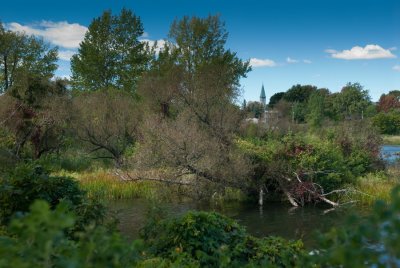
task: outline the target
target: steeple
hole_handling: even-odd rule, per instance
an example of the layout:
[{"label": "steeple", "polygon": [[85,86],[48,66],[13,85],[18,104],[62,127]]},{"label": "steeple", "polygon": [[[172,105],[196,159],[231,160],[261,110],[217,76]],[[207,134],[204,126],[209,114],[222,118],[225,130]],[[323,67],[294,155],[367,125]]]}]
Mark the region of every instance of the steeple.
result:
[{"label": "steeple", "polygon": [[260,103],[262,103],[265,107],[266,103],[266,93],[265,95],[264,85],[262,84],[261,92],[260,97]]}]

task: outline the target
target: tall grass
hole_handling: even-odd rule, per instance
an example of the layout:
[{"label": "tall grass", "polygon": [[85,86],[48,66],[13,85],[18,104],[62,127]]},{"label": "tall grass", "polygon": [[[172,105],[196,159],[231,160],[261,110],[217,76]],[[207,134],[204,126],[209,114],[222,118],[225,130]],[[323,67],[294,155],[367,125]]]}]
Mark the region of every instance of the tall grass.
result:
[{"label": "tall grass", "polygon": [[395,166],[388,168],[386,172],[380,172],[367,174],[367,175],[358,179],[357,183],[354,187],[354,190],[349,192],[348,194],[342,197],[341,202],[355,201],[357,205],[364,206],[370,206],[374,204],[376,200],[390,201],[390,197],[392,189],[396,186],[400,185],[400,168]]},{"label": "tall grass", "polygon": [[79,182],[82,189],[86,191],[89,197],[94,197],[108,200],[125,199],[142,198],[146,198],[150,199],[156,197],[157,183],[145,181],[134,182],[128,181],[124,181],[110,171],[106,170],[96,170],[98,171],[86,172],[69,172],[63,171],[58,174],[76,178]]},{"label": "tall grass", "polygon": [[382,135],[383,140],[383,144],[388,145],[400,145],[400,135]]}]

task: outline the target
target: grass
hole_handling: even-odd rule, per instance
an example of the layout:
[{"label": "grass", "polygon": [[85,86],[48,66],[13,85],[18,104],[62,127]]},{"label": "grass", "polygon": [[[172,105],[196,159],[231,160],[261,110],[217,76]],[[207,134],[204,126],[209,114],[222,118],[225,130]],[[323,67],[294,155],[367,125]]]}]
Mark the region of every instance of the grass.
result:
[{"label": "grass", "polygon": [[400,185],[400,167],[389,167],[386,172],[370,173],[365,176],[360,178],[357,184],[355,185],[354,190],[342,198],[341,202],[356,201],[357,205],[364,206],[370,206],[374,204],[377,199],[387,202],[391,200],[391,192],[394,187]]},{"label": "grass", "polygon": [[157,187],[156,183],[143,181],[136,182],[124,181],[110,171],[106,170],[96,170],[98,171],[86,172],[69,172],[63,171],[57,174],[60,175],[75,177],[79,182],[82,189],[86,191],[89,197],[94,197],[102,199],[111,200],[123,199],[144,198],[152,199],[156,194]]},{"label": "grass", "polygon": [[388,145],[400,145],[400,135],[382,135],[383,140],[383,144]]}]

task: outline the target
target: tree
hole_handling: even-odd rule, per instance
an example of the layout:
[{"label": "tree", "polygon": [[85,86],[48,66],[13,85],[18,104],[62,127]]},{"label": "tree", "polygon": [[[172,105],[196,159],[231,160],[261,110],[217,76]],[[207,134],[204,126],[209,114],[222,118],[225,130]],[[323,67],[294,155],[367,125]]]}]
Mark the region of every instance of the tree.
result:
[{"label": "tree", "polygon": [[140,76],[147,68],[150,57],[145,44],[138,39],[144,33],[142,24],[139,17],[133,14],[131,10],[123,9],[119,15],[112,15],[111,11],[106,11],[99,17],[94,19],[90,25],[84,39],[81,43],[77,54],[73,56],[71,60],[72,84],[74,88],[86,90],[95,90],[103,88],[114,88],[123,90],[129,92],[135,92],[137,82]]},{"label": "tree", "polygon": [[398,96],[395,95],[397,94],[393,94],[389,93],[390,94],[382,94],[377,104],[377,108],[378,112],[388,112],[392,110],[399,109],[400,109],[400,95]]},{"label": "tree", "polygon": [[271,108],[272,108],[284,97],[285,93],[286,92],[278,92],[271,96],[268,106]]},{"label": "tree", "polygon": [[312,126],[317,127],[321,126],[322,122],[327,114],[326,112],[328,109],[327,104],[327,100],[330,94],[329,90],[325,89],[319,89],[315,91],[310,95],[307,105],[307,108],[306,121],[312,125]]},{"label": "tree", "polygon": [[[151,106],[150,110],[155,111],[155,114],[149,114],[146,121],[144,141],[134,162],[141,165],[145,169],[161,169],[163,173],[159,177],[168,178],[168,182],[180,183],[181,179],[188,179],[199,188],[207,182],[218,186],[237,185],[247,171],[245,161],[241,155],[234,155],[233,135],[238,129],[242,118],[240,108],[234,104],[236,97],[240,94],[239,85],[240,78],[245,76],[250,69],[248,62],[244,62],[237,57],[235,53],[225,49],[227,33],[218,16],[210,16],[206,18],[186,17],[172,24],[169,36],[170,40],[140,84],[139,92]],[[160,107],[168,107],[167,111],[175,111],[166,115]]]},{"label": "tree", "polygon": [[27,74],[25,74],[16,81],[6,94],[2,95],[0,99],[0,103],[4,108],[0,116],[3,126],[12,134],[13,138],[12,155],[19,159],[24,149],[28,144],[31,145],[32,158],[37,159],[46,153],[59,150],[63,143],[66,126],[70,116],[67,107],[69,103],[67,91],[65,85],[60,81],[51,81]]},{"label": "tree", "polygon": [[258,118],[262,118],[261,117],[264,111],[264,107],[262,103],[256,101],[254,102],[250,101],[247,105],[245,110],[247,114],[248,117]]},{"label": "tree", "polygon": [[14,83],[22,73],[28,73],[32,76],[39,77],[45,79],[50,79],[53,75],[57,67],[57,48],[51,48],[43,40],[33,36],[29,36],[25,34],[8,31],[4,29],[0,22],[0,93],[7,91]]},{"label": "tree", "polygon": [[396,111],[391,111],[387,113],[385,113],[381,112],[374,116],[372,119],[374,126],[379,127],[378,128],[382,134],[387,134],[391,135],[400,133],[400,112]]},{"label": "tree", "polygon": [[335,96],[333,103],[333,107],[340,118],[347,119],[362,118],[363,114],[370,103],[370,97],[367,90],[366,90],[358,83],[349,83],[344,87],[343,87],[340,93]]},{"label": "tree", "polygon": [[293,86],[285,93],[283,97],[286,101],[291,102],[297,102],[302,103],[307,101],[312,93],[317,90],[317,87],[310,85],[302,85],[298,84]]},{"label": "tree", "polygon": [[142,113],[139,109],[137,103],[132,94],[114,89],[106,89],[93,92],[86,92],[79,94],[73,98],[73,105],[74,117],[72,123],[75,132],[78,138],[87,144],[89,152],[95,154],[95,158],[102,159],[113,159],[118,167],[122,165],[123,161],[123,157],[127,150],[129,148],[135,144],[139,137],[139,125]]}]

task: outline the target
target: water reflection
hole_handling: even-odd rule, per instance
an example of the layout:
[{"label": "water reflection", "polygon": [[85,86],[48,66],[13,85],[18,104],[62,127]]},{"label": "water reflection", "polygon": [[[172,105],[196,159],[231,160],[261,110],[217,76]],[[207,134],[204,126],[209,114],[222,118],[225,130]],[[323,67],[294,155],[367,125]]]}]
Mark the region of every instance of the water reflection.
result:
[{"label": "water reflection", "polygon": [[[303,239],[306,245],[311,246],[314,244],[314,233],[318,231],[322,232],[326,231],[332,227],[342,225],[352,209],[348,208],[331,209],[330,207],[312,206],[301,208],[294,208],[282,203],[268,203],[261,207],[254,205],[247,205],[233,204],[230,206],[218,209],[190,202],[165,204],[163,209],[169,216],[178,216],[189,210],[197,210],[216,211],[237,220],[241,224],[253,235],[259,237],[270,235],[281,236],[290,239]],[[118,211],[118,217],[120,221],[119,227],[122,233],[131,239],[138,238],[140,229],[145,223],[148,209],[151,204],[148,200],[135,199],[137,200],[122,200],[116,201],[110,204],[110,209]]]}]

